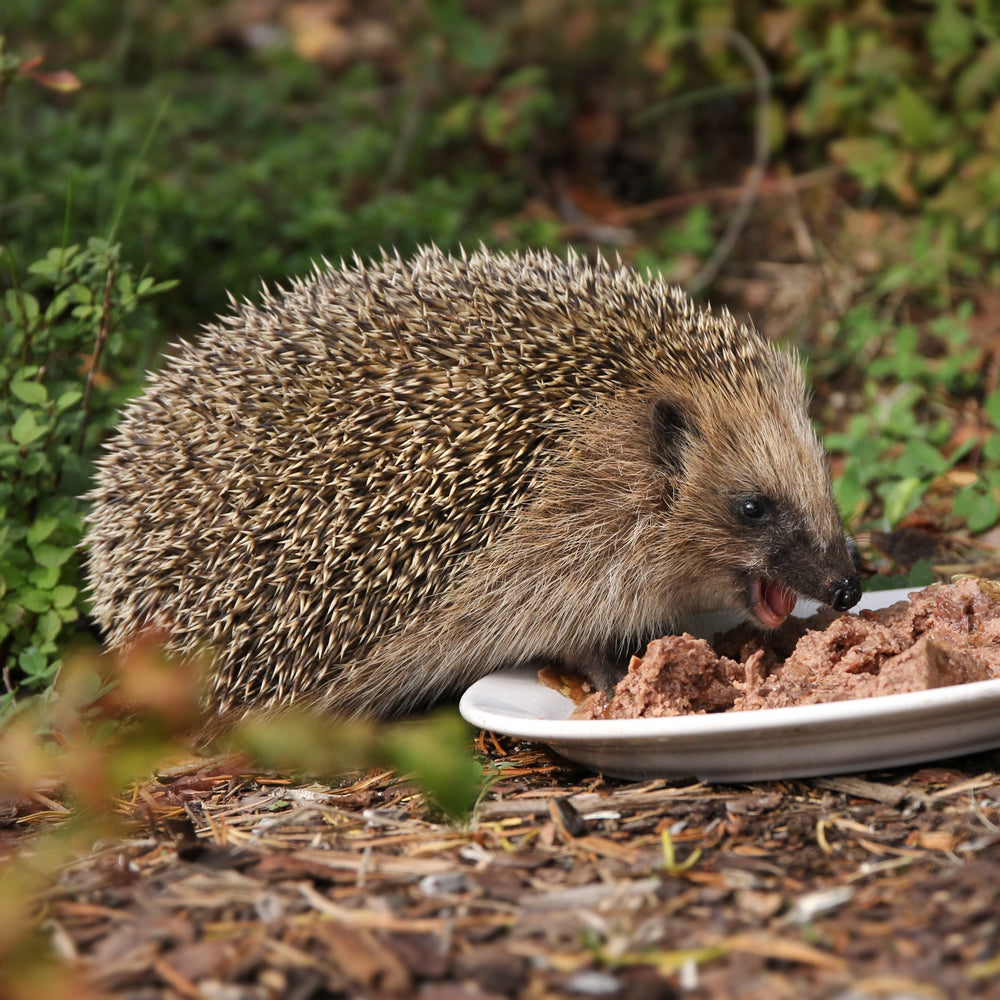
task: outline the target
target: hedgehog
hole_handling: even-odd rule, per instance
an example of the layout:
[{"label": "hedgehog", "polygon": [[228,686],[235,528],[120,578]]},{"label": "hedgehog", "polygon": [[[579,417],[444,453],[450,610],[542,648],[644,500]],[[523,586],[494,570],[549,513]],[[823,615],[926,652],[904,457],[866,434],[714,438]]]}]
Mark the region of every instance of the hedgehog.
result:
[{"label": "hedgehog", "polygon": [[845,611],[860,599],[859,577],[832,496],[825,456],[807,414],[806,386],[798,359],[728,313],[697,307],[677,288],[622,263],[546,252],[446,254],[431,246],[406,259],[395,254],[333,266],[324,260],[308,276],[262,292],[258,303],[230,299],[231,311],[178,350],[126,409],[100,460],[88,518],[88,569],[94,615],[111,649],[123,649],[154,628],[176,652],[211,651],[210,703],[220,714],[304,704],[339,715],[392,716],[427,707],[496,669],[549,663],[579,673],[604,690],[621,677],[631,654],[696,612],[729,610],[767,630],[782,623],[800,595]]}]

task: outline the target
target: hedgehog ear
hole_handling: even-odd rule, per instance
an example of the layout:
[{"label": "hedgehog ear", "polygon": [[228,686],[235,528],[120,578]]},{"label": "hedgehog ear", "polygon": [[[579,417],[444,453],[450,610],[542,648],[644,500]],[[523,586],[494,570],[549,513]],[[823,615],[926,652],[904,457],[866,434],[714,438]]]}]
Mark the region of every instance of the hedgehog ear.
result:
[{"label": "hedgehog ear", "polygon": [[681,451],[691,432],[690,421],[682,409],[670,399],[659,399],[652,406],[652,454],[655,461],[673,473],[679,473],[682,465]]}]

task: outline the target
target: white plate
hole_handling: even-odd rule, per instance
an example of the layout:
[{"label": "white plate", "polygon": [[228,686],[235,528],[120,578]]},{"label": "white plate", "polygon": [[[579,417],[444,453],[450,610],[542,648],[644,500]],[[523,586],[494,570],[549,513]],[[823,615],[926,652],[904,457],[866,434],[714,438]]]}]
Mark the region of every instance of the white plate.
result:
[{"label": "white plate", "polygon": [[[474,683],[461,698],[460,712],[473,726],[508,735],[543,742],[565,757],[609,776],[633,779],[694,777],[711,781],[742,781],[797,777],[875,769],[964,754],[1000,746],[1000,679],[933,689],[831,703],[742,712],[621,720],[569,720],[573,702],[537,681],[537,669],[496,673]],[[907,597],[910,589],[875,592],[863,598],[857,609],[883,607]],[[814,607],[799,605],[797,614],[811,614]]]}]

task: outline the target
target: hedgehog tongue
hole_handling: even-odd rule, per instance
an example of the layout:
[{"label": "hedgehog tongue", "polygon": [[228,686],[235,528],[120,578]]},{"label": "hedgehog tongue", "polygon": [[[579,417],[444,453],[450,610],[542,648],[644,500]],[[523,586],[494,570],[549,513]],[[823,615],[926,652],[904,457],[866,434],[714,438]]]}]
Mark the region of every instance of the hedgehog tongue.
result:
[{"label": "hedgehog tongue", "polygon": [[755,578],[752,584],[752,596],[755,614],[764,625],[770,628],[780,626],[794,608],[797,599],[794,591],[779,582],[763,578]]}]

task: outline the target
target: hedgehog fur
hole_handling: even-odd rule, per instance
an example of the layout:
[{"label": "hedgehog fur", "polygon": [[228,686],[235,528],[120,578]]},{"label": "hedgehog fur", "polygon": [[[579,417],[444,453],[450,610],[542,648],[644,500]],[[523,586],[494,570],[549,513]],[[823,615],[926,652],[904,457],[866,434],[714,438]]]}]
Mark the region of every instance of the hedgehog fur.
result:
[{"label": "hedgehog fur", "polygon": [[622,265],[539,252],[450,256],[430,247],[409,260],[387,255],[378,263],[324,266],[253,304],[232,302],[232,312],[176,352],[127,410],[99,465],[89,521],[89,570],[95,615],[111,648],[125,648],[148,628],[160,629],[176,651],[212,650],[212,705],[225,712],[306,702],[342,714],[392,715],[438,700],[498,667],[555,660],[606,687],[619,676],[630,653],[692,612],[727,608],[767,627],[781,622],[798,593],[846,610],[861,592],[832,497],[822,449],[807,418],[804,380],[796,360],[726,313],[696,308],[681,291]]}]

